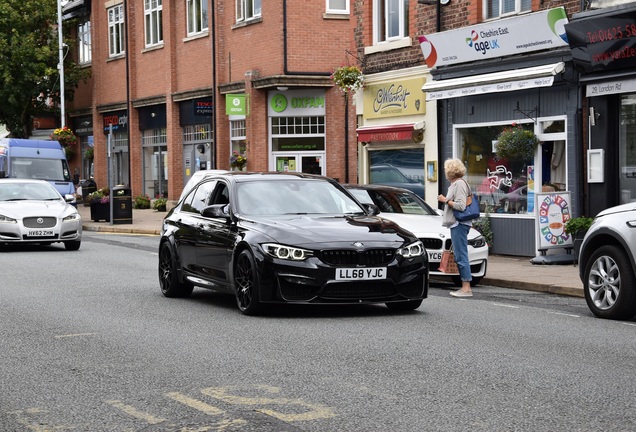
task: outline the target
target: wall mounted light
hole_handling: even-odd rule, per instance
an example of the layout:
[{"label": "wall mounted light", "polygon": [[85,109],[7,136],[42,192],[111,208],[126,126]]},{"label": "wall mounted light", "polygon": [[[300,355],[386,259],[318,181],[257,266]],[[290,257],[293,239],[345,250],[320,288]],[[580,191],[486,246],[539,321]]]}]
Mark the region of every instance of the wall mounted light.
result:
[{"label": "wall mounted light", "polygon": [[287,86],[278,86],[277,89],[278,90],[282,92],[289,90]]}]

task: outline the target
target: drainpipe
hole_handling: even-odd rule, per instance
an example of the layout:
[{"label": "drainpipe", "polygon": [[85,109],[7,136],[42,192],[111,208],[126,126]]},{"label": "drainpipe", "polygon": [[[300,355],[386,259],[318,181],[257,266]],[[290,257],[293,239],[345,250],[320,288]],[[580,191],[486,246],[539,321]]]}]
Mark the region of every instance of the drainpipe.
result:
[{"label": "drainpipe", "polygon": [[218,108],[217,106],[216,87],[217,89],[216,52],[215,45],[216,41],[215,34],[215,11],[214,9],[215,1],[211,1],[211,18],[212,44],[211,42],[212,50],[212,102],[213,110],[211,124],[213,141],[212,139],[211,158],[211,165],[213,169],[217,169],[217,159],[216,155],[217,149],[217,126],[216,117]]}]

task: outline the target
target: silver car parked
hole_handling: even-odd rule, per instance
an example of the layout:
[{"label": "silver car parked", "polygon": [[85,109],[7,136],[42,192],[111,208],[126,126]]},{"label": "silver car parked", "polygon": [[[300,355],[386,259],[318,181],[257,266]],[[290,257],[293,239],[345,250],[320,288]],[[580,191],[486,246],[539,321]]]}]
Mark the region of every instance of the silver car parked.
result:
[{"label": "silver car parked", "polygon": [[74,199],[73,195],[62,196],[49,182],[41,180],[19,179],[0,179],[0,244],[34,243],[47,244],[62,242],[67,250],[78,250],[81,244],[82,230],[82,224],[81,217],[76,208],[68,203]]},{"label": "silver car parked", "polygon": [[580,249],[578,261],[580,277],[583,283],[585,298],[589,308],[597,317],[612,319],[630,319],[636,315],[636,203],[629,203],[603,210],[596,217],[586,234]]}]

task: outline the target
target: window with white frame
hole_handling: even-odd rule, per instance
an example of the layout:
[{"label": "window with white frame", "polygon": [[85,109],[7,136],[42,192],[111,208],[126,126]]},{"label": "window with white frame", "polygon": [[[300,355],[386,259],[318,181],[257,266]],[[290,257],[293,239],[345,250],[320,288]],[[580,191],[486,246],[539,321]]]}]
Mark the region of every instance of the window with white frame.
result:
[{"label": "window with white frame", "polygon": [[246,149],[246,124],[244,116],[236,116],[237,119],[230,120],[230,142],[231,140],[230,155],[235,151],[242,155],[245,155]]},{"label": "window with white frame", "polygon": [[79,22],[78,27],[78,60],[79,64],[87,64],[91,63],[91,43],[90,26],[90,22],[87,18]]},{"label": "window with white frame", "polygon": [[190,36],[208,30],[208,0],[187,0],[187,35]]},{"label": "window with white frame", "polygon": [[522,12],[531,11],[531,0],[484,0],[484,10],[486,19],[491,19]]},{"label": "window with white frame", "polygon": [[343,14],[349,14],[349,0],[326,0],[326,13]]},{"label": "window with white frame", "polygon": [[402,39],[408,36],[408,0],[374,0],[373,7],[374,39],[374,43],[380,43],[389,42]]},{"label": "window with white frame", "polygon": [[236,21],[238,22],[247,21],[261,16],[261,0],[236,0]]},{"label": "window with white frame", "polygon": [[124,16],[123,5],[118,5],[108,9],[108,18],[109,52],[110,57],[122,55],[125,51],[124,36]]},{"label": "window with white frame", "polygon": [[149,47],[163,43],[162,20],[162,0],[144,0],[145,33],[145,46]]}]

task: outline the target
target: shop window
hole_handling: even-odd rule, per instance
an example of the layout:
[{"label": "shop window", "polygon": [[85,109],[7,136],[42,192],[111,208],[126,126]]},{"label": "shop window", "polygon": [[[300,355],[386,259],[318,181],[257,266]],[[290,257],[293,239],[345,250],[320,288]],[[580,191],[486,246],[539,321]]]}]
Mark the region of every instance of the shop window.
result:
[{"label": "shop window", "polygon": [[108,30],[109,56],[112,57],[121,55],[125,53],[124,34],[124,16],[123,5],[118,5],[108,9]]},{"label": "shop window", "polygon": [[621,107],[619,133],[619,153],[620,177],[621,203],[628,203],[636,201],[636,94],[621,95]]},{"label": "shop window", "polygon": [[208,0],[187,0],[187,34],[188,36],[200,33],[208,30]]},{"label": "shop window", "polygon": [[326,0],[326,13],[343,14],[349,14],[349,0]]},{"label": "shop window", "polygon": [[374,0],[373,7],[374,44],[382,43],[402,39],[408,36],[408,0]]},{"label": "shop window", "polygon": [[242,155],[245,155],[247,149],[246,146],[246,127],[245,118],[237,120],[230,120],[230,155],[235,151]]},{"label": "shop window", "polygon": [[86,19],[82,19],[78,24],[78,60],[79,64],[83,65],[90,64],[92,59],[91,54],[91,46],[90,25],[90,21]]},{"label": "shop window", "polygon": [[251,20],[257,18],[261,16],[261,0],[236,0],[236,22],[241,22]]},{"label": "shop window", "polygon": [[144,0],[144,9],[145,41],[145,47],[151,47],[163,43],[162,22],[162,0]]},{"label": "shop window", "polygon": [[510,15],[524,12],[531,11],[531,0],[484,0],[485,19],[489,19],[502,17],[506,15]]},{"label": "shop window", "polygon": [[540,143],[536,153],[537,158],[532,157],[527,159],[512,158],[508,159],[499,157],[495,152],[498,136],[506,125],[499,125],[459,128],[457,136],[457,154],[467,167],[466,179],[479,198],[481,211],[496,214],[525,214],[534,212],[535,192],[555,192],[568,190],[566,178],[567,166],[565,120],[560,119],[538,121],[538,129],[532,122],[519,125],[534,132],[537,128]]},{"label": "shop window", "polygon": [[369,175],[369,183],[382,184],[404,188],[410,190],[424,199],[424,150],[421,148],[403,149],[381,149],[369,151],[370,170]]}]

